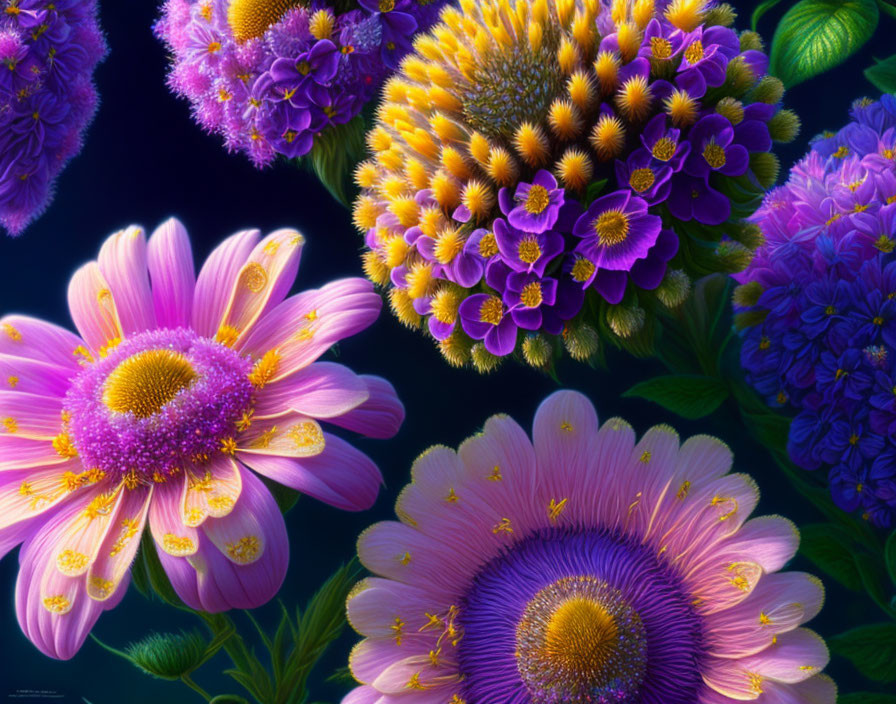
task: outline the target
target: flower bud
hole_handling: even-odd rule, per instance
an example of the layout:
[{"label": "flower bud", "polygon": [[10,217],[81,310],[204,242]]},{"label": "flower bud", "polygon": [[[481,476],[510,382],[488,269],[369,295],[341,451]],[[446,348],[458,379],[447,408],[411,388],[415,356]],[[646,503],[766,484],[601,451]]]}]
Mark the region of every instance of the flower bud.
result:
[{"label": "flower bud", "polygon": [[781,109],[771,119],[768,124],[769,132],[773,140],[786,143],[791,141],[796,137],[799,132],[801,124],[798,116],[794,111],[787,109]]},{"label": "flower bud", "polygon": [[492,354],[485,347],[483,343],[477,342],[472,346],[471,353],[471,358],[473,366],[479,373],[484,374],[494,371],[504,359]]},{"label": "flower bud", "polygon": [[607,321],[612,331],[618,336],[622,338],[626,338],[630,337],[639,331],[643,326],[646,319],[646,313],[644,309],[636,305],[630,306],[618,305],[610,307],[607,313]]},{"label": "flower bud", "polygon": [[751,92],[750,97],[753,101],[762,102],[768,104],[777,104],[782,100],[784,92],[784,87],[782,82],[778,78],[771,76],[764,76]]},{"label": "flower bud", "polygon": [[530,366],[541,369],[545,367],[550,363],[553,351],[550,343],[545,336],[538,334],[525,335],[522,345],[522,353],[524,359]]},{"label": "flower bud", "polygon": [[752,260],[753,256],[753,252],[740,243],[734,240],[724,240],[716,246],[715,254],[720,270],[727,273],[734,273],[742,271],[747,267]]},{"label": "flower bud", "polygon": [[756,281],[751,281],[749,283],[737,286],[733,293],[733,302],[735,306],[742,308],[747,308],[755,306],[763,292],[763,289],[760,283]]},{"label": "flower bud", "polygon": [[562,336],[564,344],[570,356],[579,361],[585,361],[591,358],[598,352],[599,346],[599,339],[597,331],[589,325],[582,323],[575,324],[569,323],[564,330]]},{"label": "flower bud", "polygon": [[439,342],[439,349],[442,355],[451,366],[458,367],[462,367],[470,360],[472,343],[469,337],[461,331],[456,329],[449,337]]},{"label": "flower bud", "polygon": [[777,181],[780,170],[780,162],[776,155],[770,152],[756,152],[751,154],[749,160],[750,168],[763,188],[768,189],[772,187]]},{"label": "flower bud", "polygon": [[173,680],[191,672],[201,665],[206,656],[207,642],[197,631],[176,633],[154,633],[141,640],[127,646],[125,652],[136,666],[147,673],[159,678]]},{"label": "flower bud", "polygon": [[669,308],[675,308],[681,305],[686,299],[690,292],[691,284],[689,277],[683,270],[674,269],[668,270],[663,280],[655,291],[657,297],[662,304]]}]

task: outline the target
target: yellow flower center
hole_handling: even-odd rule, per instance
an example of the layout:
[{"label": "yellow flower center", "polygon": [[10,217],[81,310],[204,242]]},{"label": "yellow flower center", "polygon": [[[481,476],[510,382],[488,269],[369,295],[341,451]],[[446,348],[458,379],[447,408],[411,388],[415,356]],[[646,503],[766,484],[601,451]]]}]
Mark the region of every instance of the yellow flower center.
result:
[{"label": "yellow flower center", "polygon": [[657,159],[664,162],[670,160],[674,155],[677,148],[677,144],[669,138],[663,137],[654,144],[652,151],[652,155]]},{"label": "yellow flower center", "polygon": [[594,229],[599,239],[599,244],[603,246],[613,246],[624,242],[627,237],[630,228],[628,215],[620,211],[613,210],[602,213],[596,220],[594,224]]},{"label": "yellow flower center", "polygon": [[543,294],[541,284],[538,282],[531,282],[524,287],[521,293],[521,302],[525,308],[534,308],[540,306],[543,301]]},{"label": "yellow flower center", "polygon": [[544,648],[546,657],[573,672],[600,672],[607,664],[608,657],[613,651],[617,636],[617,627],[613,619],[600,604],[586,598],[572,598],[561,605],[552,615],[546,629]]},{"label": "yellow flower center", "polygon": [[162,349],[145,351],[134,355],[121,362],[106,379],[103,391],[103,401],[110,410],[120,413],[131,413],[138,418],[146,418],[156,414],[181,391],[189,386],[197,376],[185,355]]},{"label": "yellow flower center", "polygon": [[704,48],[700,40],[696,40],[691,43],[685,51],[684,54],[685,59],[691,64],[695,64],[704,58]]},{"label": "yellow flower center", "polygon": [[484,235],[480,240],[479,245],[479,253],[482,257],[489,258],[497,254],[499,250],[497,246],[495,235],[490,232]]},{"label": "yellow flower center", "polygon": [[267,29],[280,21],[287,11],[300,5],[300,0],[232,0],[227,10],[228,23],[235,39],[240,42],[263,36]]},{"label": "yellow flower center", "polygon": [[548,190],[544,187],[539,185],[533,185],[528,192],[524,206],[525,210],[531,214],[540,214],[546,209],[550,202]]},{"label": "yellow flower center", "polygon": [[518,255],[522,263],[531,264],[537,261],[541,255],[541,249],[536,238],[534,237],[528,237],[521,240],[518,246]]},{"label": "yellow flower center", "polygon": [[884,253],[889,253],[893,251],[896,246],[896,241],[895,241],[886,235],[882,234],[876,241],[874,246]]},{"label": "yellow flower center", "polygon": [[503,318],[504,311],[502,302],[500,298],[496,296],[490,296],[481,304],[479,315],[480,321],[494,325],[498,325]]},{"label": "yellow flower center", "polygon": [[841,146],[834,152],[832,156],[842,159],[848,156],[850,152],[847,146]]},{"label": "yellow flower center", "polygon": [[395,6],[395,0],[379,0],[378,6],[380,12],[384,13],[389,12],[393,10]]},{"label": "yellow flower center", "polygon": [[297,63],[296,67],[299,73],[303,75],[307,75],[311,69],[310,63],[306,60],[303,60]]},{"label": "yellow flower center", "polygon": [[629,183],[630,187],[637,192],[641,193],[649,189],[655,182],[655,176],[653,172],[650,168],[641,168],[633,170],[630,176]]},{"label": "yellow flower center", "polygon": [[716,169],[723,167],[726,163],[726,155],[723,147],[711,140],[704,148],[703,153],[704,158],[711,168]]},{"label": "yellow flower center", "polygon": [[672,48],[671,44],[667,39],[660,37],[653,37],[651,40],[651,49],[652,57],[656,59],[669,59],[672,53]]},{"label": "yellow flower center", "polygon": [[577,258],[573,265],[571,272],[572,278],[577,282],[582,283],[588,280],[594,272],[595,266],[590,260],[583,258]]}]

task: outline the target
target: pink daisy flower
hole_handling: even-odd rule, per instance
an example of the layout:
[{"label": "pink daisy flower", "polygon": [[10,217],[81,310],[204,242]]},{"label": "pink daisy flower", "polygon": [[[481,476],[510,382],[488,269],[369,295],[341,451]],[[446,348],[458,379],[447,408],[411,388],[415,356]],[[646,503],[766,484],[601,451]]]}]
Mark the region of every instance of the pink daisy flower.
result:
[{"label": "pink daisy flower", "polygon": [[372,459],[321,427],[320,421],[372,437],[392,437],[405,413],[391,385],[379,377],[359,376],[340,364],[315,361],[335,343],[368,327],[378,316],[382,302],[366,280],[346,278],[287,298],[298,268],[304,238],[294,230],[277,230],[261,240],[258,230],[243,231],[222,242],[195,277],[189,238],[181,223],[169,219],[147,241],[141,228],[131,227],[108,238],[96,260],[78,269],[69,286],[69,307],[79,335],[40,320],[13,314],[0,319],[0,439],[0,557],[22,542],[16,597],[17,618],[25,634],[47,655],[67,660],[77,651],[101,612],[116,605],[124,595],[130,566],[144,529],[150,531],[175,590],[189,607],[210,612],[259,606],[278,592],[288,564],[288,543],[284,520],[273,498],[255,472],[345,510],[363,510],[374,503],[382,477]]},{"label": "pink daisy flower", "polygon": [[439,445],[422,454],[412,469],[412,481],[400,495],[395,510],[402,522],[384,521],[362,533],[358,549],[362,562],[376,575],[361,584],[347,602],[350,622],[366,639],[357,645],[350,658],[353,675],[362,683],[342,704],[725,704],[746,699],[768,704],[834,704],[837,688],[822,672],[829,655],[822,638],[800,626],[818,613],[824,597],[821,582],[806,573],[778,572],[795,553],[799,538],[793,523],[777,515],[746,520],[758,501],[758,488],[748,475],[728,473],[733,459],[729,448],[715,438],[700,435],[682,443],[667,425],[651,428],[638,443],[630,425],[616,418],[599,426],[594,408],[582,394],[561,390],[544,401],[535,418],[532,440],[509,416],[492,416],[480,434],[465,441],[457,452]]}]

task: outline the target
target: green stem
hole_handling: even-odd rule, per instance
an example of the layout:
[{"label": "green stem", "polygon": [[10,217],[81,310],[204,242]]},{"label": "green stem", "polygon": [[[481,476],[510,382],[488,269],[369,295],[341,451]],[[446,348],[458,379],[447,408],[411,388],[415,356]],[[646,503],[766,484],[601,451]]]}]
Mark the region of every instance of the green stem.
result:
[{"label": "green stem", "polygon": [[189,674],[184,673],[180,678],[186,685],[198,693],[208,702],[212,699],[211,695],[207,692],[194,681],[192,679]]},{"label": "green stem", "polygon": [[211,614],[204,612],[196,612],[204,621],[213,634],[218,635],[229,630],[233,633],[225,640],[222,646],[237,668],[245,672],[251,672],[251,655],[242,638],[237,631],[229,616],[222,614]]}]

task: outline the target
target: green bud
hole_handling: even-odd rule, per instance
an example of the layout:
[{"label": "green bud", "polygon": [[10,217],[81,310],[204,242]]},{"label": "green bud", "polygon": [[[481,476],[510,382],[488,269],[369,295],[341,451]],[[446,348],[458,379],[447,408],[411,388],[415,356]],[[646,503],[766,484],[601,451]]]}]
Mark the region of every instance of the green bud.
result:
[{"label": "green bud", "polygon": [[552,356],[552,347],[549,341],[545,336],[538,334],[526,335],[522,344],[522,353],[526,363],[533,367],[541,369],[545,368],[550,363]]},{"label": "green bud", "polygon": [[740,285],[735,288],[733,294],[733,301],[735,306],[742,308],[749,308],[756,305],[763,291],[761,284],[755,280],[746,284]]},{"label": "green bud", "polygon": [[472,364],[478,372],[484,374],[495,370],[499,365],[503,358],[494,355],[489,352],[481,342],[476,342],[471,349],[471,356]]},{"label": "green bud", "polygon": [[723,97],[716,105],[716,112],[729,120],[734,125],[740,124],[744,117],[744,108],[742,103],[737,99],[730,97]]},{"label": "green bud", "polygon": [[784,85],[778,78],[771,76],[766,76],[762,78],[751,92],[750,96],[751,100],[768,104],[777,104],[782,100],[784,93]]},{"label": "green bud", "polygon": [[201,665],[206,657],[208,644],[204,637],[196,631],[176,633],[153,633],[141,640],[126,646],[125,651],[135,665],[146,673],[159,678],[173,680],[191,672]]},{"label": "green bud", "polygon": [[773,140],[785,143],[791,142],[796,137],[800,130],[801,123],[799,118],[794,111],[787,109],[781,109],[770,120],[768,124],[769,133]]},{"label": "green bud", "polygon": [[669,308],[675,308],[679,306],[686,300],[691,288],[691,282],[684,270],[674,269],[667,271],[662,281],[655,291],[656,296],[663,305]]},{"label": "green bud", "polygon": [[642,328],[646,319],[646,313],[644,309],[636,305],[631,306],[617,305],[609,308],[607,312],[607,321],[612,331],[618,336],[622,338],[627,338],[632,336]]},{"label": "green bud", "polygon": [[758,324],[764,321],[768,314],[769,310],[754,310],[741,312],[734,315],[734,324],[736,329],[740,331]]},{"label": "green bud", "polygon": [[759,226],[754,223],[743,222],[732,225],[728,236],[744,245],[745,247],[754,252],[765,243],[765,239]]},{"label": "green bud", "polygon": [[728,273],[736,273],[744,270],[752,260],[753,256],[753,252],[740,243],[734,240],[721,241],[716,247],[715,254],[719,266],[719,270]]},{"label": "green bud", "polygon": [[764,51],[764,44],[761,37],[758,33],[751,31],[743,31],[740,36],[740,49],[742,52],[750,50]]},{"label": "green bud", "polygon": [[730,4],[723,3],[715,6],[709,9],[705,12],[703,21],[706,26],[719,26],[728,27],[733,24],[737,16],[736,12]]},{"label": "green bud", "polygon": [[741,97],[756,84],[756,75],[750,66],[744,61],[743,57],[739,56],[729,61],[727,68],[725,88],[735,97]]},{"label": "green bud", "polygon": [[768,152],[755,152],[749,155],[749,162],[750,168],[762,187],[769,190],[777,181],[780,173],[780,161],[774,153]]},{"label": "green bud", "polygon": [[581,361],[586,361],[595,355],[599,349],[599,337],[597,331],[588,324],[580,323],[578,324],[569,324],[563,332],[563,340],[565,347],[572,358]]}]

